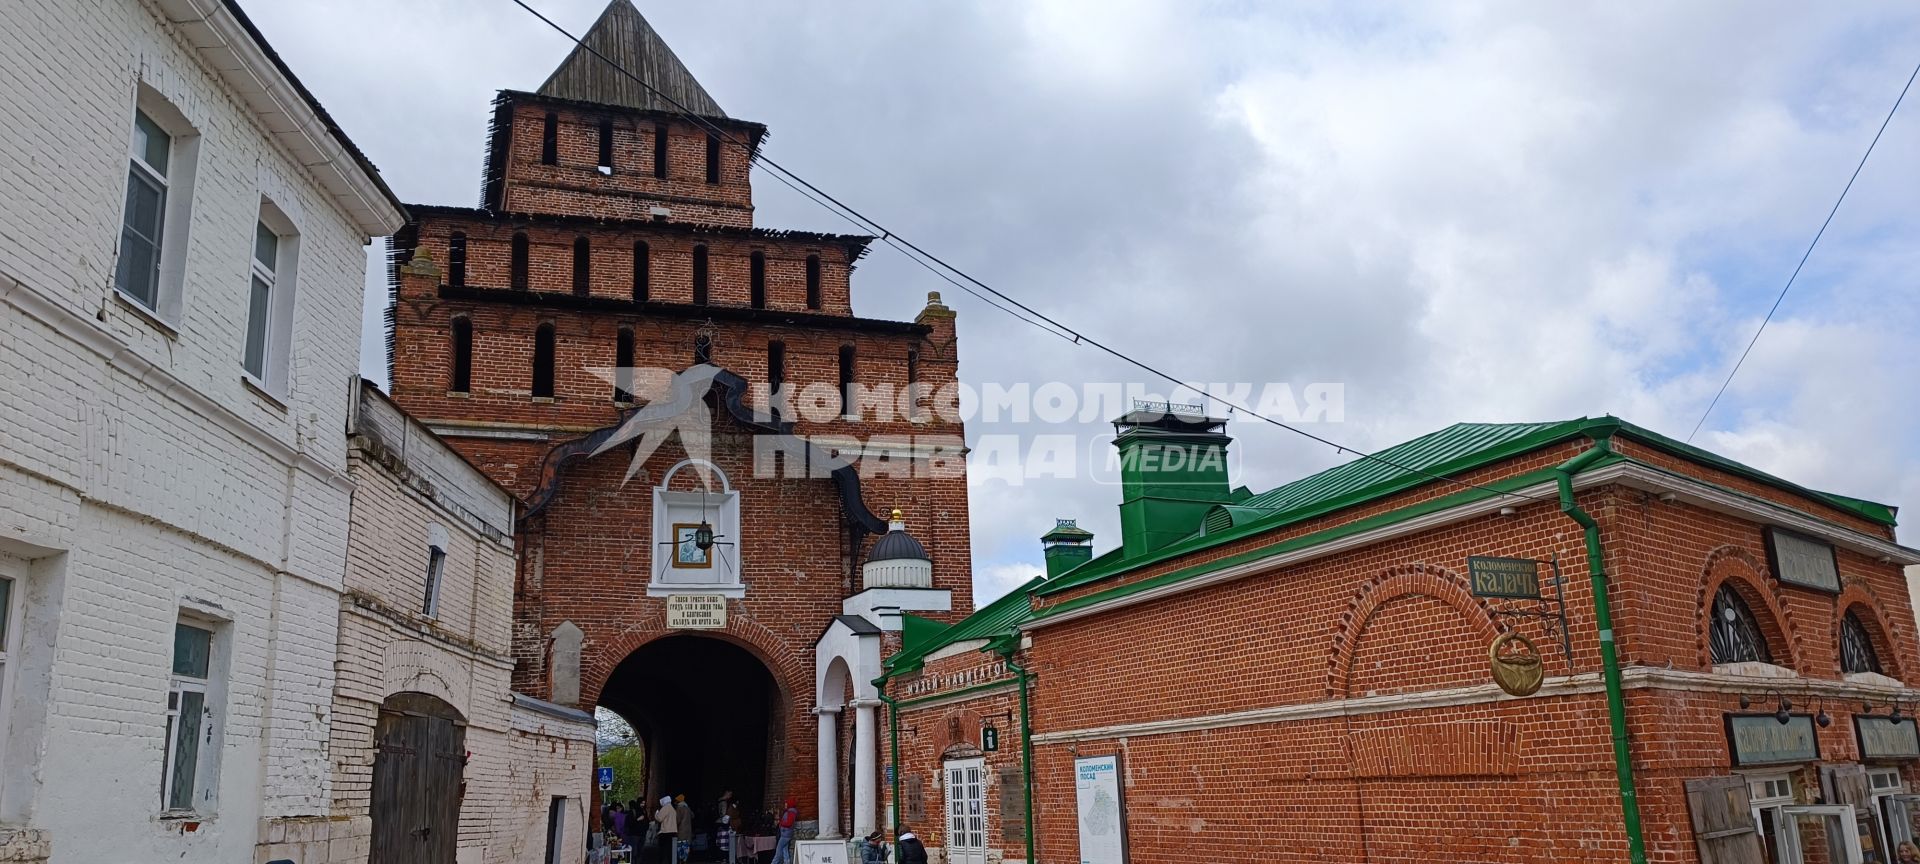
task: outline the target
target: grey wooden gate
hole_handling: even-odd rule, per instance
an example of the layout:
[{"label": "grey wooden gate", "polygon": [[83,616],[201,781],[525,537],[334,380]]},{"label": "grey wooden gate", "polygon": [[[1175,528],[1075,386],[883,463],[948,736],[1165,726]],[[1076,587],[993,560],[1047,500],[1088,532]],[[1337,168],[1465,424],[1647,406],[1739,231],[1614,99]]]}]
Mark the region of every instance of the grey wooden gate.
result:
[{"label": "grey wooden gate", "polygon": [[376,747],[371,802],[372,840],[369,864],[455,864],[464,756],[464,725],[457,712],[441,700],[424,694],[404,693],[387,698],[380,710],[373,739]]}]

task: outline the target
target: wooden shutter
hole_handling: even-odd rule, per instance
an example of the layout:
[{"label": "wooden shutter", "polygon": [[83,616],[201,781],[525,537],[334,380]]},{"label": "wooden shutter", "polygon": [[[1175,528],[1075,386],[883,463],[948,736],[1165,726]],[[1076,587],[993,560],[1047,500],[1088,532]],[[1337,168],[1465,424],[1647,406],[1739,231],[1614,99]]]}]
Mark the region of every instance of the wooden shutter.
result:
[{"label": "wooden shutter", "polygon": [[1760,836],[1752,817],[1748,787],[1745,778],[1734,776],[1720,776],[1685,781],[1693,829],[1701,864],[1765,864]]},{"label": "wooden shutter", "polygon": [[1854,764],[1850,765],[1827,765],[1820,768],[1826,801],[1831,804],[1851,805],[1862,813],[1873,812],[1870,803],[1871,792],[1865,766]]}]

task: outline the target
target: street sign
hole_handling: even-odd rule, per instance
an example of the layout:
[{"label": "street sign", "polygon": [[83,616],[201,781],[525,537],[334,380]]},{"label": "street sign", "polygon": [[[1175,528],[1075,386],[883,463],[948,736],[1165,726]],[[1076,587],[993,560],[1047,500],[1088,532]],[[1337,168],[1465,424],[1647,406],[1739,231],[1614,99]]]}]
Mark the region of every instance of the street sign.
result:
[{"label": "street sign", "polygon": [[999,748],[999,734],[997,729],[991,725],[985,725],[982,730],[981,741],[981,749],[985,752],[997,752]]},{"label": "street sign", "polygon": [[1468,558],[1471,593],[1478,597],[1525,599],[1541,599],[1538,574],[1539,562],[1532,559],[1474,556]]},{"label": "street sign", "polygon": [[610,766],[597,767],[597,782],[600,789],[604,791],[610,790],[614,782],[614,768]]},{"label": "street sign", "polygon": [[895,766],[891,764],[885,765],[885,782],[890,785],[894,782],[895,774]]}]

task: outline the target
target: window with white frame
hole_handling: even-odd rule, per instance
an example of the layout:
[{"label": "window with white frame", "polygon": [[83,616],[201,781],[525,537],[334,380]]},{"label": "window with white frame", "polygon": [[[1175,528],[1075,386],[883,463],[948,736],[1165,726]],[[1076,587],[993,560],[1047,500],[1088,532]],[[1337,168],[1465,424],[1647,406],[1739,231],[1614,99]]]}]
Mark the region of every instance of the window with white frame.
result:
[{"label": "window with white frame", "polygon": [[280,396],[285,391],[291,341],[290,336],[298,237],[291,220],[270,202],[263,199],[251,246],[246,326],[242,354],[243,371],[270,393]]},{"label": "window with white frame", "polygon": [[174,813],[205,813],[211,809],[217,777],[216,723],[221,715],[219,703],[222,692],[215,677],[218,666],[215,661],[216,633],[213,624],[184,618],[176,623],[166,717],[166,751],[162,791],[162,810]]},{"label": "window with white frame", "polygon": [[436,616],[446,556],[446,552],[438,547],[431,547],[426,581],[423,614],[428,617]]},{"label": "window with white frame", "polygon": [[155,91],[143,85],[139,88],[130,128],[123,216],[113,283],[118,294],[149,313],[169,322],[178,318],[186,233],[199,137],[183,115]]},{"label": "window with white frame", "polygon": [[1779,861],[1784,821],[1782,808],[1796,804],[1791,775],[1781,774],[1777,775],[1753,776],[1748,777],[1750,801],[1755,824],[1760,832],[1767,861]]},{"label": "window with white frame", "polygon": [[16,667],[15,648],[19,626],[19,607],[24,599],[22,588],[25,571],[24,561],[0,554],[0,764],[6,764],[6,747]]},{"label": "window with white frame", "polygon": [[173,140],[145,111],[136,111],[133,135],[130,147],[128,175],[120,254],[116,274],[116,288],[148,308],[158,310],[160,260],[168,182],[168,172]]},{"label": "window with white frame", "polygon": [[449,540],[444,528],[435,524],[428,526],[429,559],[425,581],[422,614],[427,617],[436,617],[443,585]]},{"label": "window with white frame", "polygon": [[271,329],[271,303],[275,279],[275,266],[278,255],[279,237],[262,221],[256,225],[256,234],[251,269],[248,321],[242,367],[256,378],[265,379],[267,344]]}]

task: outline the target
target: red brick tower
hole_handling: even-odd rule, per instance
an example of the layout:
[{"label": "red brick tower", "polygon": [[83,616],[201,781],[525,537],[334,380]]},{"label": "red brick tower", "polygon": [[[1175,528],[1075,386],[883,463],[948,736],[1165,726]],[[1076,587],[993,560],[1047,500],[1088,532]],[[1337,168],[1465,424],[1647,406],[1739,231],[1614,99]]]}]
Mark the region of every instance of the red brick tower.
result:
[{"label": "red brick tower", "polygon": [[[412,205],[412,221],[394,240],[391,385],[394,398],[523,500],[513,640],[515,689],[586,708],[608,706],[632,722],[650,749],[648,799],[680,792],[703,804],[731,788],[750,814],[792,796],[825,832],[876,825],[874,690],[880,656],[897,645],[902,610],[953,621],[972,610],[963,428],[949,408],[957,362],[954,315],[934,297],[912,323],[855,317],[848,279],[871,238],[754,227],[749,166],[766,128],[726,116],[627,0],[614,0],[584,42],[648,83],[650,90],[592,53],[577,48],[537,92],[501,91],[495,112],[480,208]],[[631,466],[636,442],[617,439],[622,420],[666,408],[697,419]],[[655,384],[701,363],[712,364],[687,402]],[[873,552],[898,507],[905,534]],[[700,115],[690,120],[659,94]],[[688,432],[710,432],[704,449]],[[610,369],[643,369],[632,380]],[[791,397],[777,408],[774,386]]]}]

